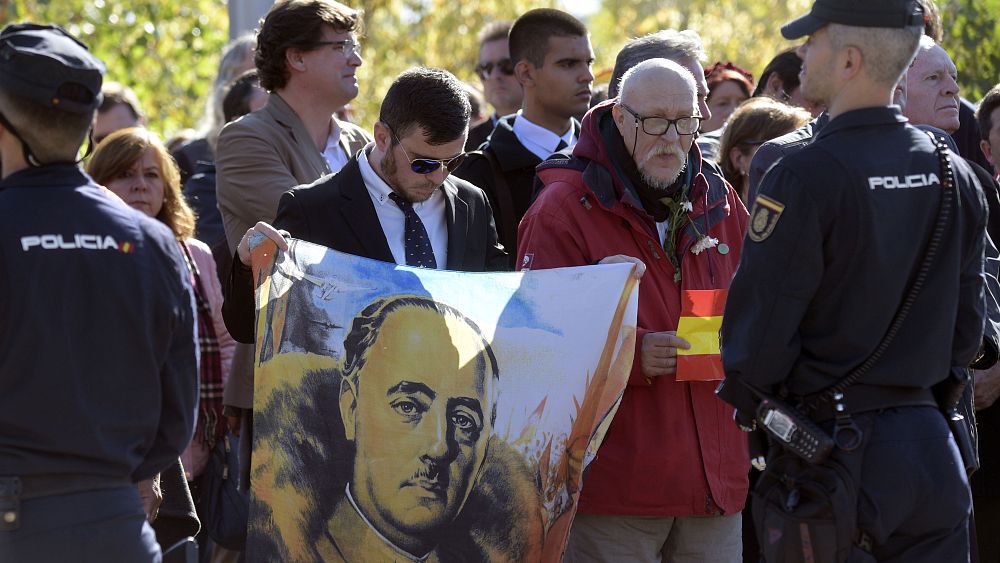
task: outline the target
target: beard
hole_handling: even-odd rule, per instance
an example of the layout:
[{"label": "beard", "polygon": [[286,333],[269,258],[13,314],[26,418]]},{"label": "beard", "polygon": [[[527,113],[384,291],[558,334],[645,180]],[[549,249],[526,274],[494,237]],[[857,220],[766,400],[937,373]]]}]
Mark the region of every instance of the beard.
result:
[{"label": "beard", "polygon": [[[389,150],[385,154],[381,162],[381,170],[383,175],[383,179],[393,192],[397,194],[400,198],[411,203],[419,203],[428,200],[433,194],[433,190],[429,189],[436,187],[432,182],[425,180],[422,186],[416,186],[412,189],[407,189],[399,177],[398,162],[393,150]],[[425,190],[430,191],[426,195],[418,192],[414,193],[414,189]]]},{"label": "beard", "polygon": [[[679,146],[671,145],[672,146],[656,145],[649,151],[638,164],[638,169],[641,177],[644,182],[651,187],[657,190],[666,190],[671,187],[679,176],[685,169],[687,162],[687,155]],[[675,170],[668,171],[665,178],[661,176],[656,176],[647,170],[646,165],[652,158],[664,154],[669,154],[675,156],[680,163]]]},{"label": "beard", "polygon": [[807,69],[804,63],[802,69],[799,74],[800,84],[800,92],[801,96],[805,101],[818,106],[825,106],[829,105],[831,97],[831,88],[829,77],[833,71],[832,68],[815,70]]}]

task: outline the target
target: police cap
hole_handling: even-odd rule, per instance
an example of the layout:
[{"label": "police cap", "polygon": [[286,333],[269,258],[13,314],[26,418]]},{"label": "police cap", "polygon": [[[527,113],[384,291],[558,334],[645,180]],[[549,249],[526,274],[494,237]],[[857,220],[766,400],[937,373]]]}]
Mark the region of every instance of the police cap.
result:
[{"label": "police cap", "polygon": [[830,22],[857,27],[870,27],[901,28],[924,25],[924,12],[916,0],[816,0],[809,13],[784,25],[780,30],[785,39],[796,39],[813,33]]},{"label": "police cap", "polygon": [[101,89],[104,64],[90,53],[85,45],[59,26],[23,23],[6,26],[0,34],[0,85],[12,93],[42,105],[71,113],[82,114],[94,111],[101,103]]}]

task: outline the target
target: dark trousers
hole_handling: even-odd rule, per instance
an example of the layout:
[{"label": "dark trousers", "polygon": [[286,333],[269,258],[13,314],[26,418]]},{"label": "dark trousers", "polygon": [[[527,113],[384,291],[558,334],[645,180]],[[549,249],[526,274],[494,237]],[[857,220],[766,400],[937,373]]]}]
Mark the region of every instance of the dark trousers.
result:
[{"label": "dark trousers", "polygon": [[[961,459],[944,417],[935,407],[901,407],[855,416],[859,425],[870,437],[863,453],[848,454],[837,452],[838,456],[863,455],[860,465],[859,527],[870,536],[873,544],[872,554],[879,563],[966,562],[969,556],[968,520],[971,507],[971,495]],[[856,463],[846,463],[848,467],[859,468]]]},{"label": "dark trousers", "polygon": [[976,531],[978,543],[980,560],[981,563],[1000,563],[1000,497],[988,496],[974,497],[976,524]]},{"label": "dark trousers", "polygon": [[16,531],[0,531],[0,561],[41,563],[104,562],[139,563],[160,562],[161,554],[152,528],[147,524],[136,487],[123,487],[21,500],[20,507],[21,525]]}]

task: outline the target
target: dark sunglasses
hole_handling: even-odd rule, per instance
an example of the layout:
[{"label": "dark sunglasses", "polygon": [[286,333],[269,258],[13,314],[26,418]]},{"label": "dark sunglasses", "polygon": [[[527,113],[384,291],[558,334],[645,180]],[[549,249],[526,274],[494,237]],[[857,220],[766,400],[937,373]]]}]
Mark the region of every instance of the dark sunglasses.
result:
[{"label": "dark sunglasses", "polygon": [[464,152],[450,159],[444,160],[420,158],[412,159],[395,134],[390,127],[393,138],[403,151],[410,165],[411,170],[415,173],[420,174],[429,174],[437,170],[443,166],[450,172],[458,168],[464,161],[468,154]]},{"label": "dark sunglasses", "polygon": [[496,68],[505,75],[510,76],[514,74],[514,68],[513,64],[509,58],[505,58],[495,62],[487,62],[479,64],[475,68],[475,72],[481,79],[486,80],[492,75],[494,68]]}]

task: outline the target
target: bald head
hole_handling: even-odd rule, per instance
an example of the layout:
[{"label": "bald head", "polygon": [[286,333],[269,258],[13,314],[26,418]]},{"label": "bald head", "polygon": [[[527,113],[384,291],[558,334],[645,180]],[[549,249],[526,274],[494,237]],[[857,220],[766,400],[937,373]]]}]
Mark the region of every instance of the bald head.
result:
[{"label": "bald head", "polygon": [[671,60],[661,58],[645,60],[631,68],[623,75],[619,91],[619,96],[622,101],[627,104],[629,100],[637,96],[658,96],[683,97],[690,94],[692,100],[696,100],[697,87],[693,76],[686,68]]}]

